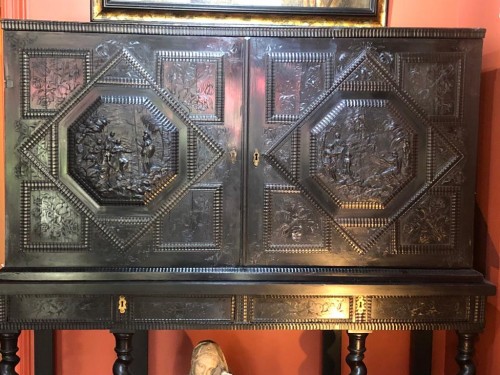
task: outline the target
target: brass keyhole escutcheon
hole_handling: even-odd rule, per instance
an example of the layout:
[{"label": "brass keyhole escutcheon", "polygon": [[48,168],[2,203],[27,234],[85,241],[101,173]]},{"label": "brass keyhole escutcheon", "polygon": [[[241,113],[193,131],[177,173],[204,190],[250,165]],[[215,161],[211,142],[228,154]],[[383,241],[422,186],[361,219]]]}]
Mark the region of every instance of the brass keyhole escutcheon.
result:
[{"label": "brass keyhole escutcheon", "polygon": [[364,297],[358,297],[356,303],[356,313],[361,314],[365,312],[366,308],[365,301]]},{"label": "brass keyhole escutcheon", "polygon": [[258,150],[259,149],[255,149],[255,151],[253,155],[253,163],[256,168],[259,165],[260,161],[260,154]]},{"label": "brass keyhole escutcheon", "polygon": [[118,309],[120,313],[121,314],[125,314],[125,313],[127,309],[127,301],[125,297],[124,296],[120,296],[119,298],[118,305]]},{"label": "brass keyhole escutcheon", "polygon": [[237,152],[235,148],[232,148],[229,153],[231,163],[234,164],[236,163],[237,157]]}]

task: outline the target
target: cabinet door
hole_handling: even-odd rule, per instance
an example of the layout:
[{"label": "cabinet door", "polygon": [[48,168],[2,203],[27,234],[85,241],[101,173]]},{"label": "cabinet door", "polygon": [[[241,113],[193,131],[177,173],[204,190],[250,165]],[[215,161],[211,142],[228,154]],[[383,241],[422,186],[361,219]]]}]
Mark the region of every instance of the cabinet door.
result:
[{"label": "cabinet door", "polygon": [[463,178],[474,169],[476,129],[477,84],[467,77],[477,77],[478,72],[474,60],[480,47],[477,41],[436,40],[355,39],[262,39],[251,41],[248,149],[249,159],[257,162],[248,166],[247,227],[246,264],[259,265],[458,267],[470,264],[472,223],[468,215],[459,216],[458,212],[472,214],[473,179]]},{"label": "cabinet door", "polygon": [[76,34],[9,32],[7,36],[6,72],[9,83],[7,91],[7,154],[17,156],[7,158],[9,215],[8,262],[11,266],[93,267],[98,266],[201,266],[234,265],[239,261],[240,235],[240,210],[242,67],[242,38],[180,37],[146,35]]},{"label": "cabinet door", "polygon": [[334,79],[334,56],[336,45],[332,39],[252,39],[250,47],[250,65],[248,150],[249,154],[247,207],[248,239],[245,255],[246,264],[270,265],[283,264],[332,264],[332,220],[318,205],[320,201],[311,197],[309,191],[300,186],[300,130],[297,122],[310,106],[314,105],[331,87]]}]

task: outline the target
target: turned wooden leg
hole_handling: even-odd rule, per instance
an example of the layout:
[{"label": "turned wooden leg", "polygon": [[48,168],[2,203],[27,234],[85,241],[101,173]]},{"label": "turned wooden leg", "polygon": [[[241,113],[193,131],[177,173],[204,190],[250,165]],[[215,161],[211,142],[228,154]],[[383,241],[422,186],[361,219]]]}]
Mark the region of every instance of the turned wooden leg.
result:
[{"label": "turned wooden leg", "polygon": [[15,366],[19,363],[20,359],[16,354],[18,350],[17,344],[20,331],[16,332],[0,333],[0,352],[2,356],[2,360],[0,362],[0,375],[18,375],[15,371]]},{"label": "turned wooden leg", "polygon": [[457,355],[455,359],[459,366],[459,370],[458,375],[476,375],[476,368],[472,358],[474,351],[474,343],[478,333],[471,333],[457,332],[459,340],[458,346],[458,350]]},{"label": "turned wooden leg", "polygon": [[129,366],[133,359],[132,354],[132,341],[133,333],[123,333],[113,332],[115,337],[116,343],[115,351],[117,355],[117,358],[113,366],[113,375],[133,375],[129,368]]},{"label": "turned wooden leg", "polygon": [[349,366],[351,370],[350,375],[367,375],[367,369],[363,361],[364,357],[364,353],[366,350],[365,342],[368,335],[368,333],[348,332],[349,340],[349,345],[348,347],[349,353],[346,358],[346,361]]}]

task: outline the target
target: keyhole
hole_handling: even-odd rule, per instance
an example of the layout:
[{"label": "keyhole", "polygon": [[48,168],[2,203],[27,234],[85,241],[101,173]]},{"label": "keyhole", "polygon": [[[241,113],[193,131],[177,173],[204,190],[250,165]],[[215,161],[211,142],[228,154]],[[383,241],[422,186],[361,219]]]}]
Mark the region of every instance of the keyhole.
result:
[{"label": "keyhole", "polygon": [[124,296],[120,296],[119,298],[118,305],[118,309],[121,314],[124,314],[126,312],[127,308],[127,302],[125,297]]},{"label": "keyhole", "polygon": [[365,302],[363,298],[358,298],[357,303],[357,312],[359,313],[363,313],[365,310]]},{"label": "keyhole", "polygon": [[260,155],[258,149],[255,149],[255,151],[253,155],[253,163],[256,168],[259,164],[260,160]]}]

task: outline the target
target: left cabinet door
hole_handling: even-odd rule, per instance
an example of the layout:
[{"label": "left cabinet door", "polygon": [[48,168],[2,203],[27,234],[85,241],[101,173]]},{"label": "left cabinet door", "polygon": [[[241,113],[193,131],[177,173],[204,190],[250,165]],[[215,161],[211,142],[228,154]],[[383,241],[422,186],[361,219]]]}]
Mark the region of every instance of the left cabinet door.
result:
[{"label": "left cabinet door", "polygon": [[185,36],[180,37],[144,35],[5,31],[6,100],[7,248],[7,265],[37,267],[124,267],[231,266],[239,263],[241,220],[240,195],[243,64],[241,39]]}]

